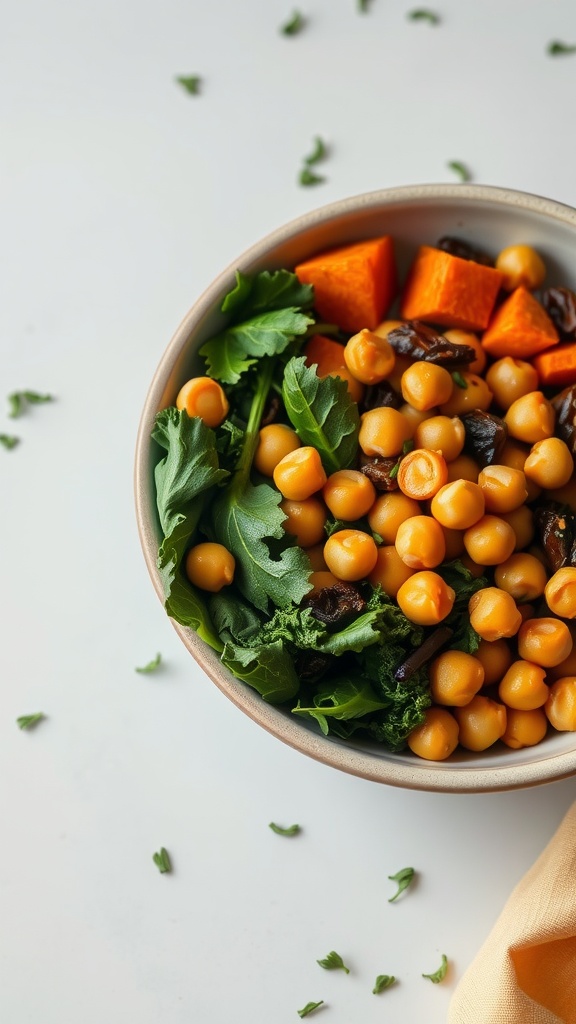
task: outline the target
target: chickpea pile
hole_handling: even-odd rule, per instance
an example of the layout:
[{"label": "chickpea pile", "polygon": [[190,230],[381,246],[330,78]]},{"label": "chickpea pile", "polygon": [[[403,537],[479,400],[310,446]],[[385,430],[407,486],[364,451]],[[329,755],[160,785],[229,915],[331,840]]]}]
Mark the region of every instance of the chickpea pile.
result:
[{"label": "chickpea pile", "polygon": [[[284,529],[310,555],[312,591],[341,582],[367,581],[390,596],[413,624],[434,628],[451,613],[456,595],[437,570],[445,560],[459,559],[472,574],[489,582],[469,600],[468,615],[481,641],[475,654],[443,649],[428,665],[432,705],[406,742],[413,753],[428,760],[444,760],[458,748],[481,752],[500,740],[510,748],[529,747],[542,741],[549,729],[576,731],[576,566],[550,571],[544,551],[536,544],[532,502],[542,498],[564,503],[576,511],[576,478],[571,450],[556,434],[555,412],[549,396],[540,390],[537,371],[529,361],[505,356],[488,363],[478,336],[462,329],[443,332],[448,341],[473,347],[477,358],[455,375],[443,366],[397,355],[386,337],[399,321],[385,321],[373,331],[362,330],[345,343],[342,375],[354,400],[361,399],[366,387],[387,381],[402,400],[401,408],[374,407],[360,415],[359,457],[396,460],[396,489],[379,492],[359,466],[326,475],[318,451],[302,443],[292,427],[276,422],[262,428],[253,467],[272,481],[283,497]],[[482,466],[464,450],[466,437],[462,416],[476,409],[493,412],[504,419],[509,435],[496,464]],[[221,545],[200,544],[189,552],[186,567],[190,580],[213,592],[233,582],[234,558]],[[176,404],[214,427],[225,418],[229,404],[220,386],[204,377],[184,386]],[[540,257],[528,246],[510,246],[496,260],[509,290],[522,283],[532,288],[542,283],[545,271]],[[325,539],[330,516],[345,524]]]}]

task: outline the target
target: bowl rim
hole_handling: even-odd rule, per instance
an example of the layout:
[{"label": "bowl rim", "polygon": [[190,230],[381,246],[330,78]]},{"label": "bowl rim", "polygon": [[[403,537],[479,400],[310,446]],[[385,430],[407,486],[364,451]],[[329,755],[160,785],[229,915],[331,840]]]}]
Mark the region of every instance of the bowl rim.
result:
[{"label": "bowl rim", "polygon": [[[177,359],[187,345],[191,331],[210,312],[228,289],[237,269],[248,272],[264,258],[270,249],[286,243],[306,231],[348,214],[431,200],[457,200],[480,204],[487,202],[540,214],[576,228],[576,210],[564,203],[535,194],[497,186],[462,183],[439,183],[398,186],[361,193],[323,205],[290,220],[255,242],[226,267],[199,296],[179,324],[161,357],[146,396],[137,433],[134,468],[134,491],[138,532],[148,572],[160,600],[164,600],[160,577],[156,567],[157,539],[154,510],[150,502],[151,487],[150,468],[151,430],[156,412],[166,404],[163,400],[167,381]],[[562,751],[540,761],[483,767],[462,762],[450,763],[419,760],[409,764],[395,759],[387,751],[381,756],[321,735],[303,726],[301,721],[289,718],[281,709],[264,701],[258,693],[223,669],[217,653],[194,632],[170,619],[186,647],[206,674],[233,703],[257,724],[289,746],[324,764],[365,779],[402,788],[450,793],[494,792],[529,787],[564,779],[576,775],[576,751]]]}]

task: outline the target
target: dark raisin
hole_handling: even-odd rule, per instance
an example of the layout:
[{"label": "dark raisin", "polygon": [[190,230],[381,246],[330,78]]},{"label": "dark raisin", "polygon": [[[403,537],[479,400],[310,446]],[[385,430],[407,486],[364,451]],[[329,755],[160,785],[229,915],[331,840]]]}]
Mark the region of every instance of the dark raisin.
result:
[{"label": "dark raisin", "polygon": [[498,463],[500,454],[508,436],[508,429],[504,421],[499,417],[482,410],[478,409],[461,416],[465,431],[465,441],[464,450],[483,468],[488,465]]},{"label": "dark raisin", "polygon": [[399,682],[407,680],[441,650],[453,635],[454,630],[447,626],[440,626],[433,631],[424,641],[419,648],[412,653],[408,657],[394,672],[394,679]]},{"label": "dark raisin", "polygon": [[268,399],[260,425],[260,427],[263,427],[277,421],[281,415],[285,415],[285,411],[283,403],[281,399],[277,394],[274,394]]},{"label": "dark raisin", "polygon": [[489,255],[479,250],[464,240],[450,236],[444,236],[437,242],[437,248],[454,256],[463,259],[475,262],[488,267],[494,267],[494,262]]},{"label": "dark raisin", "polygon": [[403,403],[403,399],[401,395],[393,389],[391,384],[385,380],[375,385],[369,386],[366,391],[365,397],[362,403],[362,411],[367,411],[375,408],[388,407],[399,409]]},{"label": "dark raisin", "polygon": [[360,470],[372,483],[377,491],[384,492],[398,490],[398,484],[396,476],[391,477],[390,474],[395,466],[398,464],[398,457],[391,458],[371,457],[362,455],[360,462]]},{"label": "dark raisin", "polygon": [[323,676],[331,667],[335,660],[335,656],[330,654],[309,650],[301,650],[298,654],[295,660],[295,667],[297,675],[301,682],[315,682]]},{"label": "dark raisin", "polygon": [[388,333],[388,342],[398,354],[448,367],[471,363],[478,355],[471,346],[453,344],[435,330],[419,321],[407,321]]},{"label": "dark raisin", "polygon": [[562,341],[576,341],[576,293],[566,288],[549,288],[542,293],[541,298],[542,304],[557,330]]},{"label": "dark raisin", "polygon": [[304,598],[303,605],[310,608],[314,617],[325,624],[329,630],[338,630],[363,612],[366,607],[366,602],[358,588],[354,584],[338,580],[336,584],[321,589]]},{"label": "dark raisin", "polygon": [[561,506],[550,503],[535,509],[534,516],[539,533],[541,543],[552,571],[555,572],[559,569],[572,564],[574,546],[576,539],[576,515],[563,512]]},{"label": "dark raisin", "polygon": [[556,413],[557,418],[556,423],[556,433],[567,445],[572,455],[576,458],[576,384],[565,389],[552,399],[552,405]]}]

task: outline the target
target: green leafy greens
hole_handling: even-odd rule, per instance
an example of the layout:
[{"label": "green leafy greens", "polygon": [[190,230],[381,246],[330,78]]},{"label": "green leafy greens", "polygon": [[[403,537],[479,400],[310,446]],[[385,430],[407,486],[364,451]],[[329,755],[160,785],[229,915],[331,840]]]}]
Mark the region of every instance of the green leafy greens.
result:
[{"label": "green leafy greens", "polygon": [[285,828],[280,826],[273,822],[269,822],[269,827],[273,832],[279,835],[287,837],[291,837],[298,834],[301,830],[301,825],[295,824]]},{"label": "green leafy greens", "polygon": [[335,951],[330,951],[325,958],[317,960],[317,963],[326,970],[342,969],[347,974],[351,973],[349,969],[345,964],[341,956]]},{"label": "green leafy greens", "polygon": [[446,955],[442,953],[440,967],[434,972],[430,974],[422,974],[422,977],[429,979],[435,984],[439,983],[446,977],[448,966],[448,960]]},{"label": "green leafy greens", "polygon": [[303,444],[315,447],[318,451],[327,474],[349,467],[354,463],[358,449],[359,418],[357,406],[349,394],[346,382],[338,377],[318,378],[313,367],[307,367],[303,357],[290,359],[285,368],[282,395],[287,413]]},{"label": "green leafy greens", "polygon": [[411,866],[406,868],[402,869],[394,875],[388,876],[389,879],[396,882],[398,887],[397,892],[387,901],[394,902],[411,884],[415,875],[415,870]]}]

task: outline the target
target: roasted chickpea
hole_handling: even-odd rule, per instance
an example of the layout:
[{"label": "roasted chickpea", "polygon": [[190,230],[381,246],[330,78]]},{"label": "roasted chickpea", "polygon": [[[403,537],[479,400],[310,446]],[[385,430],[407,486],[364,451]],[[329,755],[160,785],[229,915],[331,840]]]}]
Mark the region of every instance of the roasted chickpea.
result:
[{"label": "roasted chickpea", "polygon": [[503,275],[502,287],[507,291],[512,291],[521,285],[531,291],[540,287],[544,281],[546,274],[546,268],[542,259],[533,247],[525,244],[516,244],[504,248],[497,257],[495,266]]},{"label": "roasted chickpea", "polygon": [[453,344],[460,345],[465,345],[473,349],[476,354],[475,359],[466,366],[467,371],[478,375],[482,374],[486,366],[487,358],[483,348],[479,339],[473,332],[460,329],[451,329],[443,332],[443,336]]},{"label": "roasted chickpea", "polygon": [[451,417],[463,415],[476,409],[487,410],[492,402],[492,394],[486,382],[482,377],[466,371],[459,374],[467,386],[463,387],[456,384],[453,389],[452,396],[439,406],[441,414]]},{"label": "roasted chickpea", "polygon": [[440,524],[428,516],[414,516],[402,523],[398,529],[395,541],[395,547],[401,559],[413,569],[420,570],[433,568],[441,563],[445,557],[445,539]]},{"label": "roasted chickpea", "polygon": [[463,706],[471,700],[481,688],[484,682],[484,669],[480,661],[472,655],[461,651],[450,650],[442,653],[432,661],[429,671],[431,697],[434,702],[441,705],[458,706]]},{"label": "roasted chickpea", "polygon": [[491,515],[485,515],[465,531],[464,542],[468,554],[477,564],[486,565],[496,565],[507,560],[513,553],[516,541],[516,536],[512,527],[501,518]]},{"label": "roasted chickpea", "polygon": [[447,402],[452,394],[454,385],[450,373],[442,367],[429,362],[419,360],[412,363],[404,372],[401,379],[401,390],[404,400],[417,409],[424,411]]},{"label": "roasted chickpea", "polygon": [[486,510],[491,513],[508,513],[521,506],[525,501],[528,495],[525,476],[521,470],[511,468],[507,466],[491,464],[485,467],[479,474],[478,483],[484,495]]},{"label": "roasted chickpea", "polygon": [[368,522],[372,531],[380,536],[384,544],[394,544],[399,526],[407,519],[421,514],[421,508],[418,502],[406,496],[400,491],[391,491],[379,495],[368,513]]},{"label": "roasted chickpea", "polygon": [[485,566],[480,565],[471,558],[465,550],[460,559],[467,570],[471,573],[474,578],[479,578],[486,575],[486,570]]},{"label": "roasted chickpea", "polygon": [[547,583],[545,590],[545,600],[551,612],[564,618],[571,619],[576,618],[576,567],[565,567],[556,571]]},{"label": "roasted chickpea", "polygon": [[533,445],[524,465],[524,471],[527,477],[534,481],[540,487],[550,489],[562,487],[568,483],[574,471],[574,462],[568,446],[560,438],[550,437],[538,442]]},{"label": "roasted chickpea", "polygon": [[288,454],[301,447],[301,442],[296,432],[288,426],[277,423],[273,423],[261,428],[254,458],[254,465],[258,472],[267,477],[272,477],[277,464]]},{"label": "roasted chickpea", "polygon": [[513,708],[508,708],[506,730],[501,739],[508,746],[513,749],[517,749],[538,744],[543,739],[547,732],[548,722],[546,715],[541,707],[530,710],[520,710]]},{"label": "roasted chickpea", "polygon": [[440,453],[448,464],[458,457],[462,451],[465,439],[465,432],[463,423],[458,417],[434,416],[426,419],[417,427],[414,437],[415,448],[426,449]]},{"label": "roasted chickpea", "polygon": [[493,641],[481,640],[477,650],[475,656],[481,663],[484,669],[484,685],[489,686],[499,682],[502,678],[512,663],[513,659],[512,651],[506,639],[501,638]]},{"label": "roasted chickpea", "polygon": [[476,592],[470,599],[468,608],[471,625],[481,638],[488,641],[494,641],[504,637],[514,636],[518,631],[522,623],[522,618],[513,599],[510,595],[496,587],[486,587]]},{"label": "roasted chickpea", "polygon": [[356,581],[368,577],[376,565],[378,554],[378,549],[372,537],[364,532],[352,529],[347,529],[334,532],[324,545],[324,557],[329,569],[338,579],[346,581]]},{"label": "roasted chickpea", "polygon": [[387,379],[388,382],[397,393],[401,396],[401,382],[402,376],[406,369],[412,365],[413,360],[409,357],[395,354],[395,362],[394,367]]},{"label": "roasted chickpea", "polygon": [[576,731],[576,676],[568,676],[556,680],[550,688],[550,692],[544,709],[547,717],[553,727],[559,731]]},{"label": "roasted chickpea", "polygon": [[286,517],[282,525],[285,532],[294,537],[300,547],[307,548],[320,543],[325,537],[326,509],[323,503],[319,498],[313,496],[301,501],[286,499],[279,504]]},{"label": "roasted chickpea", "polygon": [[[525,463],[530,451],[529,447],[516,440],[509,438],[505,443],[499,454],[499,464],[524,472]],[[533,502],[541,493],[541,488],[532,480],[525,476],[525,484],[527,492],[526,502]]]},{"label": "roasted chickpea", "polygon": [[313,588],[308,592],[307,597],[317,594],[320,590],[332,587],[340,582],[332,573],[326,570],[321,570],[317,571],[313,571],[308,578]]},{"label": "roasted chickpea", "polygon": [[462,454],[448,463],[448,482],[452,483],[460,479],[466,480],[477,483],[480,467],[473,458],[465,454]]},{"label": "roasted chickpea", "polygon": [[461,557],[465,550],[463,538],[463,531],[459,530],[451,529],[441,526],[446,548],[445,559],[449,561]]},{"label": "roasted chickpea", "polygon": [[535,600],[543,594],[548,577],[545,569],[540,561],[528,553],[517,553],[510,556],[507,560],[496,567],[494,577],[496,585],[507,592],[518,602],[527,602]]},{"label": "roasted chickpea", "polygon": [[376,564],[368,577],[370,584],[375,587],[379,585],[385,593],[391,597],[395,598],[401,586],[414,574],[415,570],[411,568],[401,559],[394,545],[383,545],[378,548]]},{"label": "roasted chickpea", "polygon": [[179,411],[185,410],[190,417],[199,417],[209,428],[216,428],[225,420],[229,410],[229,404],[224,391],[218,382],[209,377],[196,377],[185,383],[178,393],[176,400],[176,406]]},{"label": "roasted chickpea", "polygon": [[311,567],[314,572],[326,571],[327,568],[324,557],[324,548],[325,538],[323,538],[321,542],[307,548],[306,553],[310,562]]},{"label": "roasted chickpea", "polygon": [[571,653],[573,645],[571,633],[566,623],[559,619],[548,617],[530,619],[522,624],[518,633],[518,652],[521,658],[535,663],[540,666],[551,667],[560,663]]},{"label": "roasted chickpea", "polygon": [[405,402],[400,406],[399,411],[411,426],[413,433],[416,431],[420,424],[431,418],[437,414],[438,410],[434,407],[428,410],[419,410]]},{"label": "roasted chickpea", "polygon": [[399,606],[409,620],[420,625],[435,625],[444,619],[451,612],[455,598],[455,593],[438,574],[430,571],[415,572],[399,589],[396,598]]},{"label": "roasted chickpea", "polygon": [[513,402],[527,394],[537,390],[539,381],[538,374],[534,366],[526,361],[506,356],[493,363],[486,373],[486,381],[494,396],[494,400],[501,409],[507,410]]},{"label": "roasted chickpea", "polygon": [[498,693],[501,700],[509,707],[521,710],[531,710],[543,706],[548,698],[549,689],[545,681],[545,670],[538,665],[526,660],[518,660],[513,663],[506,672],[499,685]]},{"label": "roasted chickpea", "polygon": [[328,372],[326,376],[334,378],[339,378],[346,383],[351,398],[359,405],[363,400],[365,395],[365,387],[363,383],[356,379],[350,371],[347,366],[343,366]]},{"label": "roasted chickpea", "polygon": [[387,458],[400,454],[405,441],[411,438],[414,429],[411,425],[399,411],[389,407],[377,407],[366,412],[362,415],[360,423],[359,440],[360,447],[366,455]]},{"label": "roasted chickpea", "polygon": [[483,518],[485,505],[484,496],[480,487],[471,481],[460,479],[442,486],[431,500],[431,514],[443,526],[450,529],[466,530]]},{"label": "roasted chickpea", "polygon": [[459,727],[459,742],[466,749],[477,752],[483,751],[492,745],[503,736],[506,730],[507,715],[505,706],[483,695],[476,695],[465,707],[455,707],[453,712]]},{"label": "roasted chickpea", "polygon": [[402,458],[397,476],[397,482],[402,493],[415,500],[425,500],[432,497],[447,482],[447,465],[443,456],[436,452],[419,448],[411,451]]},{"label": "roasted chickpea", "polygon": [[216,593],[233,582],[235,567],[235,559],[229,550],[221,544],[213,542],[202,542],[191,548],[186,555],[184,564],[186,574],[191,583],[201,589],[212,593]]},{"label": "roasted chickpea", "polygon": [[302,446],[284,456],[274,469],[273,476],[275,485],[285,498],[297,501],[302,501],[310,497],[322,488],[327,478],[319,454],[316,449],[309,446]]},{"label": "roasted chickpea", "polygon": [[443,761],[452,754],[458,743],[458,724],[450,712],[438,707],[431,707],[425,713],[425,721],[410,733],[406,742],[412,752],[423,759],[434,761]]},{"label": "roasted chickpea", "polygon": [[346,469],[337,471],[329,476],[322,490],[324,501],[335,518],[350,521],[360,519],[370,510],[376,498],[376,491],[369,478],[359,471]]},{"label": "roasted chickpea", "polygon": [[381,322],[374,330],[374,332],[381,337],[387,338],[391,331],[403,326],[404,322],[405,321],[389,319]]},{"label": "roasted chickpea", "polygon": [[547,681],[550,682],[563,677],[572,675],[576,676],[576,629],[573,622],[569,626],[573,642],[573,646],[570,654],[557,665],[549,667],[547,673]]},{"label": "roasted chickpea", "polygon": [[523,505],[509,513],[504,514],[500,517],[505,521],[513,528],[516,538],[515,551],[520,551],[524,548],[528,547],[532,541],[535,533],[534,518],[532,511],[525,505]]},{"label": "roasted chickpea", "polygon": [[552,405],[545,397],[541,391],[533,391],[519,398],[511,404],[506,413],[504,419],[511,436],[519,440],[532,445],[553,435],[555,426],[555,414]]},{"label": "roasted chickpea", "polygon": [[344,350],[344,357],[346,365],[353,376],[358,380],[367,385],[373,385],[387,378],[394,368],[395,356],[394,351],[386,337],[367,329],[363,329],[348,340]]}]

